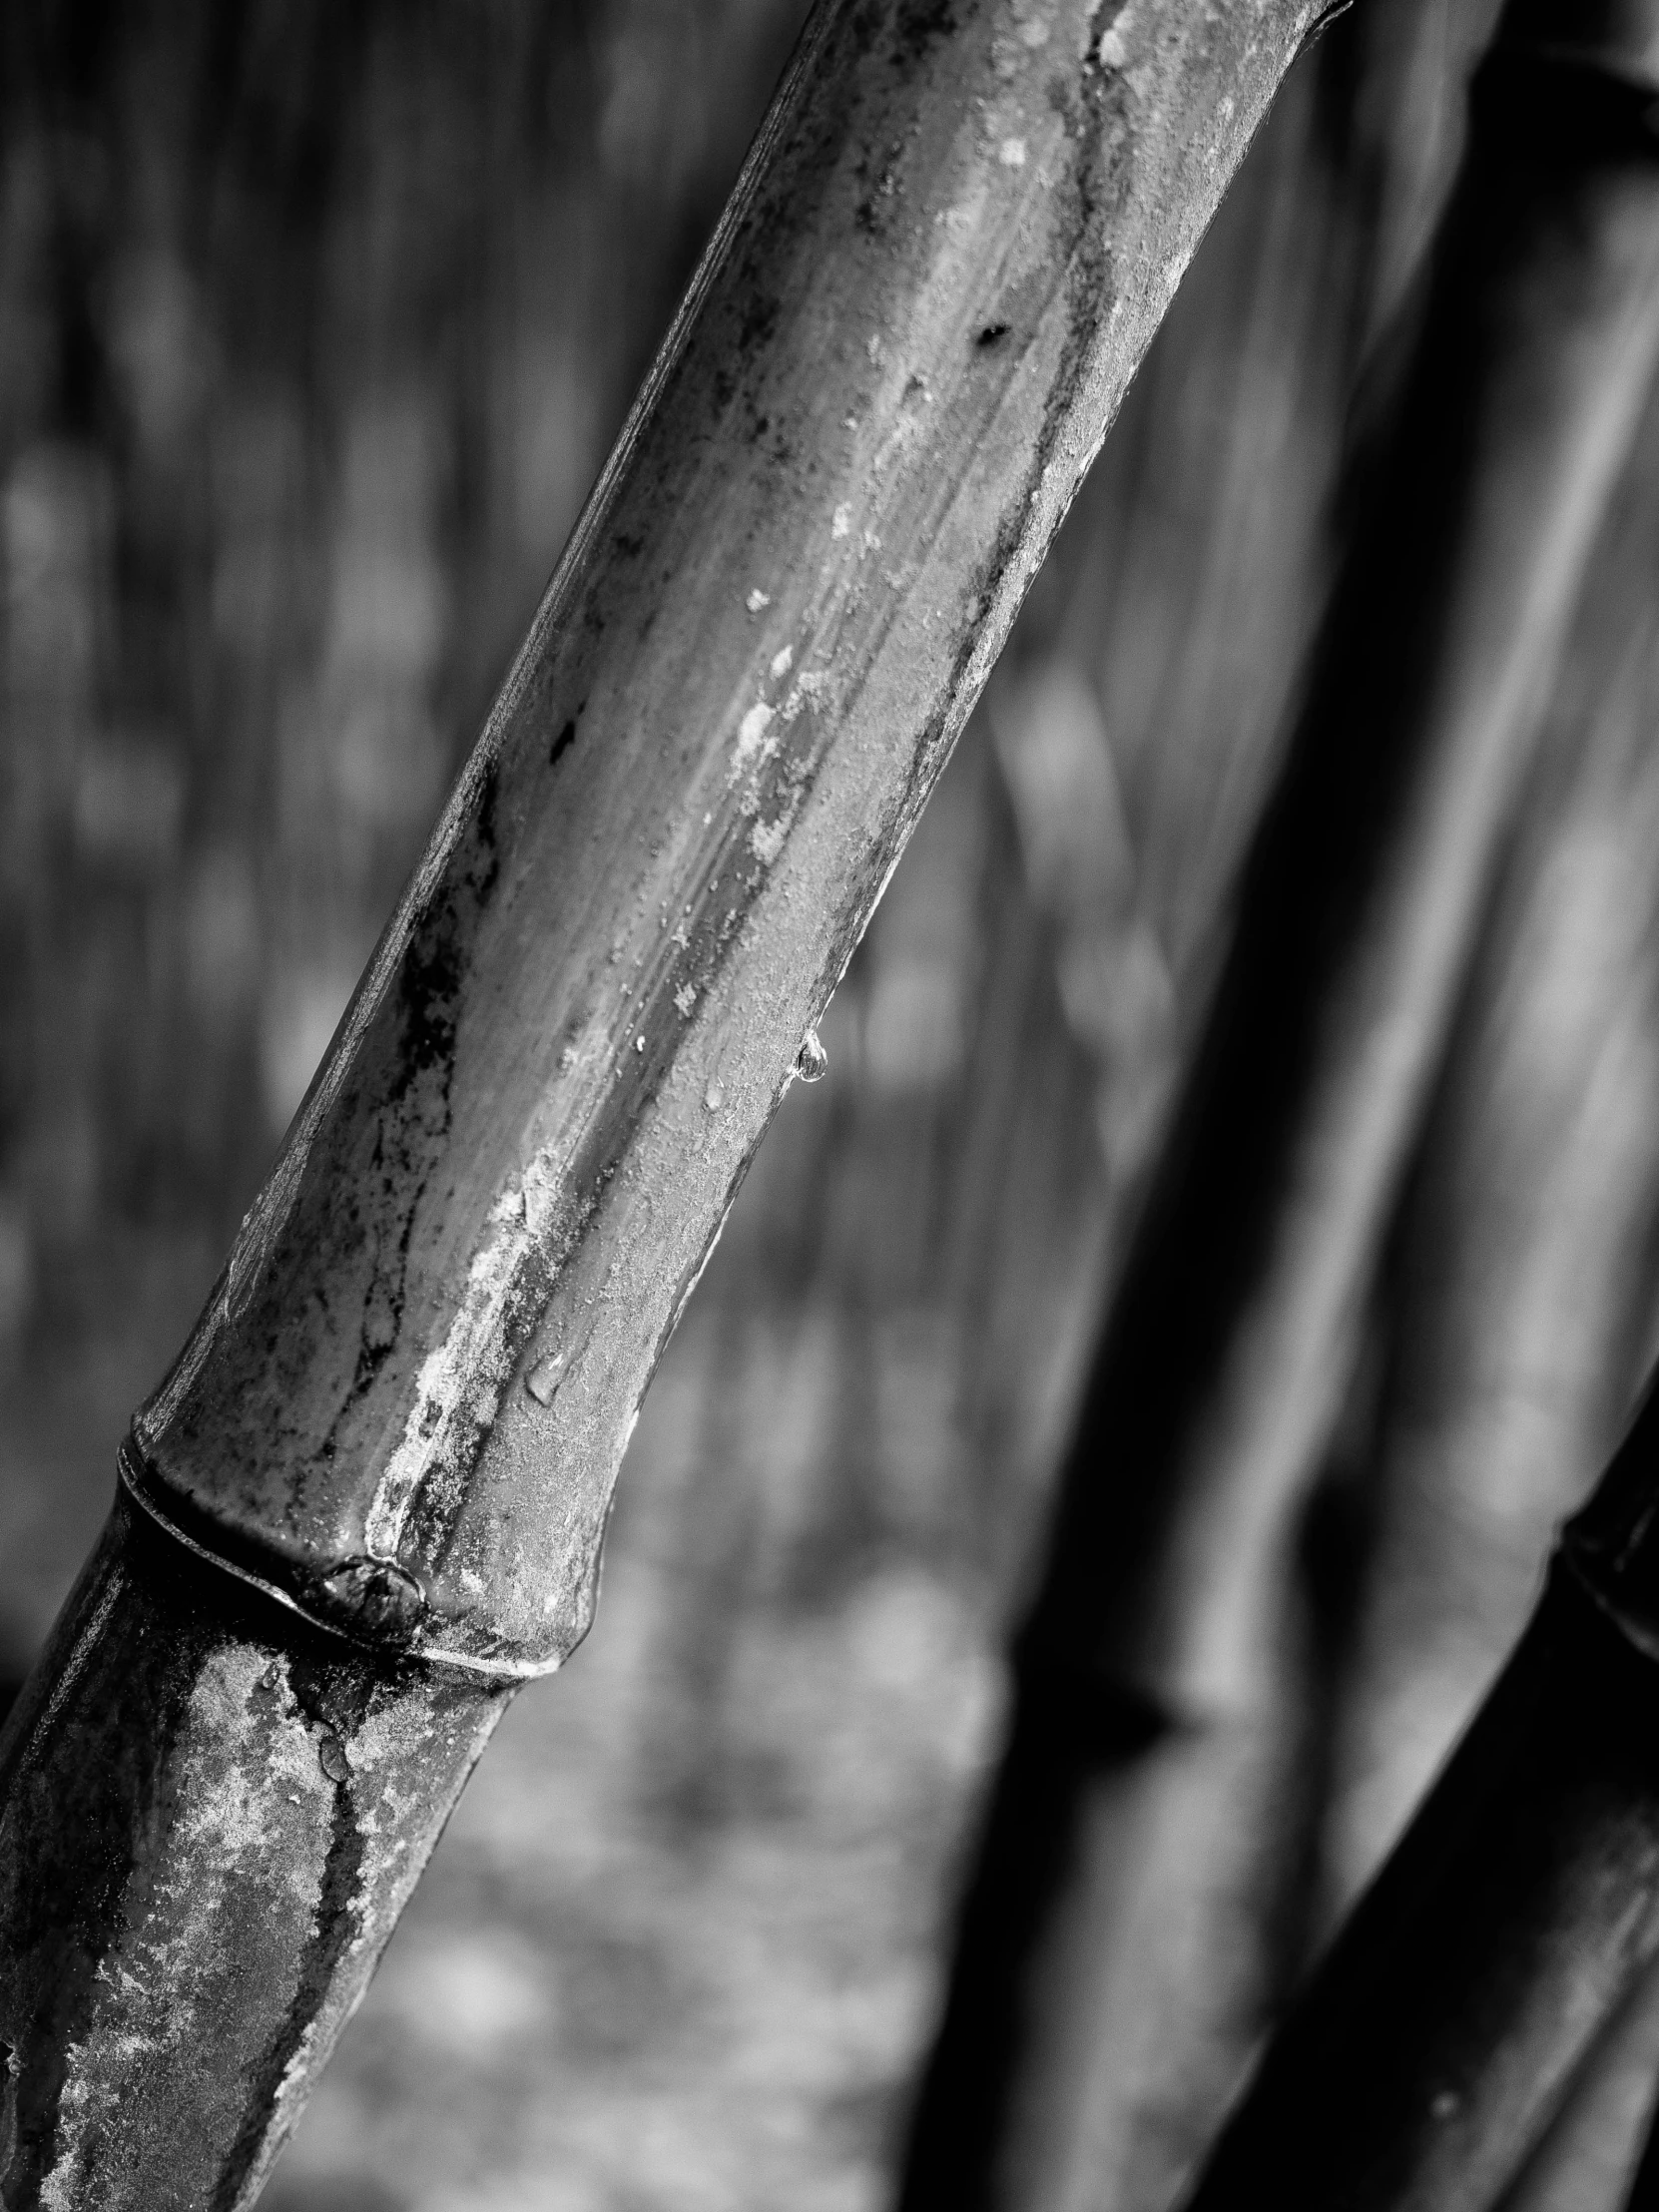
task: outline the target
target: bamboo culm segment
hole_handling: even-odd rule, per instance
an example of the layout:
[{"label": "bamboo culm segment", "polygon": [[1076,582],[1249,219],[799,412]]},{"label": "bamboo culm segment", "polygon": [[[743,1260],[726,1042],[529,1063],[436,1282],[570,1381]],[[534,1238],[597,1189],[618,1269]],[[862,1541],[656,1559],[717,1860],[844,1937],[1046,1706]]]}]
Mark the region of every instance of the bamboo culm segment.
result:
[{"label": "bamboo culm segment", "polygon": [[[1319,9],[1313,0],[1237,0],[1211,9],[1056,0],[1018,20],[991,6],[827,0],[815,13],[719,230],[479,742],[187,1348],[133,1426],[115,1522],[0,1744],[10,1889],[0,1892],[0,2018],[16,2108],[0,2147],[0,2202],[12,2207],[238,2207],[251,2201],[512,1682],[557,1666],[588,1627],[611,1484],[643,1390],[738,1183],[1225,185]],[[259,1929],[257,1973],[236,1966],[237,1932]]]},{"label": "bamboo culm segment", "polygon": [[759,1140],[1205,224],[1316,9],[1309,0],[1105,11],[1071,0],[1021,28],[998,9],[859,3],[819,9],[710,251],[445,816],[189,1346],[134,1427],[134,1491],[158,1516],[324,1621],[450,1661],[511,1675],[554,1667],[585,1630],[613,1474],[653,1366]]}]

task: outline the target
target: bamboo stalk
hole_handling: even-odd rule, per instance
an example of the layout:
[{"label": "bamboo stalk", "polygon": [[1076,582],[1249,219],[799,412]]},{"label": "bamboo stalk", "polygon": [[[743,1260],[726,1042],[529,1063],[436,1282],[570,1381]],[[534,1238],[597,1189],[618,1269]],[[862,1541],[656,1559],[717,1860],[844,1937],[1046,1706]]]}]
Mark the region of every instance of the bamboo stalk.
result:
[{"label": "bamboo stalk", "polygon": [[[1452,2208],[1593,2208],[1615,2201],[1650,2091],[1659,2030],[1652,1975],[1659,1948],[1659,1789],[1642,1716],[1652,1692],[1652,1521],[1659,1401],[1650,1397],[1592,1500],[1567,1527],[1531,1625],[1489,1699],[1268,2057],[1192,2200],[1193,2212],[1249,2202],[1253,2182],[1303,2206]],[[1575,656],[1582,665],[1554,711],[1569,749],[1579,720],[1592,773],[1617,788],[1647,753],[1659,651],[1648,584],[1659,525],[1659,394],[1650,403],[1636,462],[1586,592]],[[1652,1139],[1632,1130],[1622,1205],[1612,1191],[1575,1237],[1604,1239],[1610,1273],[1621,1242],[1651,1238]],[[1627,793],[1621,830],[1643,874],[1652,874],[1641,795]],[[1602,884],[1622,926],[1653,888]],[[1621,1172],[1605,1129],[1584,1166],[1596,1182]],[[1641,1324],[1607,1332],[1601,1363],[1616,1370]],[[1512,1433],[1492,1480],[1526,1484]],[[1597,1377],[1569,1380],[1593,1421]],[[1603,1033],[1599,1077],[1617,1060],[1617,1027]],[[1585,1269],[1573,1270],[1572,1295],[1583,1302]],[[1550,1360],[1561,1365],[1560,1327],[1551,1333]],[[1572,822],[1556,791],[1553,805],[1569,835]],[[1636,987],[1651,1018],[1651,982]],[[1538,794],[1539,835],[1550,793]]]},{"label": "bamboo stalk", "polygon": [[1627,2202],[1655,2105],[1655,2084],[1659,2069],[1659,1975],[1650,1968],[1609,2023],[1513,2189],[1502,2196],[1502,2212],[1618,2212]]},{"label": "bamboo stalk", "polygon": [[[1625,2204],[1625,2212],[1651,2212],[1659,2202],[1659,2110],[1650,2119],[1646,2139]],[[1524,2212],[1532,2212],[1528,2206]]]},{"label": "bamboo stalk", "polygon": [[[1313,0],[1190,11],[1170,0],[1105,21],[1087,0],[1023,14],[826,2],[814,16],[705,261],[475,751],[192,1339],[133,1426],[116,1516],[0,1746],[8,1787],[0,1809],[0,2012],[13,2112],[0,2193],[17,2205],[243,2205],[252,2198],[510,1685],[562,1661],[590,1621],[607,1499],[636,1406],[745,1167],[1233,167],[1319,10]],[[300,1675],[320,1635],[338,1639],[323,1688]]]},{"label": "bamboo stalk", "polygon": [[1528,1615],[1553,1528],[1583,1501],[1617,1441],[1653,1352],[1659,1219],[1659,1133],[1651,1107],[1659,1070],[1659,759],[1652,742],[1659,630],[1644,578],[1659,554],[1659,403],[1652,401],[1592,568],[1540,748],[1391,1245],[1388,1296],[1393,1315],[1386,1381],[1369,1427],[1366,1512],[1375,1532],[1342,1707],[1326,1848],[1334,1913],[1358,1896],[1499,1670]]},{"label": "bamboo stalk", "polygon": [[[1546,71],[1512,24],[1484,83],[1402,408],[1317,652],[1288,770],[1245,875],[1237,934],[1176,1125],[1118,1292],[1066,1474],[1046,1579],[1017,1645],[1015,1718],[965,1903],[950,1994],[913,2123],[904,2205],[1149,2205],[1167,2200],[1262,2019],[1264,1910],[1281,1875],[1256,1813],[1276,1795],[1271,1737],[1289,1552],[1344,1397],[1369,1287],[1596,535],[1659,355],[1659,200],[1637,98],[1593,72]],[[1195,2007],[1183,1967],[1193,1954],[1218,1963]]]},{"label": "bamboo stalk", "polygon": [[[1659,684],[1659,633],[1646,580],[1659,553],[1659,397],[1654,399],[1587,583],[1539,763],[1398,1234],[1391,1289],[1398,1325],[1372,1443],[1371,1510],[1382,1527],[1371,1564],[1360,1660],[1341,1696],[1344,1780],[1333,1805],[1337,1869],[1351,1896],[1359,1857],[1367,1874],[1487,1687],[1530,1609],[1551,1522],[1579,1504],[1611,1446],[1651,1349],[1659,1147],[1650,1113],[1659,1036],[1653,848],[1659,778],[1650,730]],[[1508,2212],[1610,2212],[1621,2199],[1659,2058],[1659,1995],[1635,1993],[1589,2050],[1598,2022],[1567,2014],[1531,2114],[1496,2125],[1487,2180],[1458,2170],[1443,2201],[1483,2205],[1489,2180]],[[1560,2093],[1565,2099],[1534,2154],[1528,2145]],[[1500,2037],[1487,2063],[1509,2063]]]},{"label": "bamboo stalk", "polygon": [[1594,1499],[1567,1528],[1533,1619],[1499,1682],[1396,1850],[1339,1937],[1300,2008],[1278,2037],[1190,2199],[1192,2212],[1250,2203],[1269,2178],[1281,2202],[1346,2208],[1491,2206],[1510,2185],[1599,2031],[1659,1949],[1659,1766],[1647,1720],[1656,1694],[1651,1511],[1659,1437],[1659,1398],[1651,1394]]}]

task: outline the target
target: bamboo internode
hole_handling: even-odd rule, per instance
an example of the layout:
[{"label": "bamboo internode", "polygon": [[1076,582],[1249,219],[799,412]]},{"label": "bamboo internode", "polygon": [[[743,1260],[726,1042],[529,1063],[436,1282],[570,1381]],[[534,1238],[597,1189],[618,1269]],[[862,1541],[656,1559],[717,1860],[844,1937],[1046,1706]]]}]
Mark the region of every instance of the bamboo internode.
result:
[{"label": "bamboo internode", "polygon": [[1128,13],[1104,28],[1086,4],[1031,18],[828,7],[816,15],[713,245],[442,822],[181,1362],[137,1419],[128,1479],[144,1505],[326,1623],[509,1677],[554,1667],[583,1633],[613,1472],[648,1378],[742,1173],[1229,176],[1317,8],[1298,4]]}]

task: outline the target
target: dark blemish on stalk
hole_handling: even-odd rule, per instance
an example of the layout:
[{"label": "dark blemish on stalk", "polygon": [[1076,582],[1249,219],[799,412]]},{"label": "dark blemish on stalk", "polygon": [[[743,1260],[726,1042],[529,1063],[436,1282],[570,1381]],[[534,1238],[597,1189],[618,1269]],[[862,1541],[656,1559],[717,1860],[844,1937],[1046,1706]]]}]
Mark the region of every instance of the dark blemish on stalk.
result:
[{"label": "dark blemish on stalk", "polygon": [[948,0],[912,0],[912,4],[902,9],[895,31],[891,60],[895,67],[907,71],[921,62],[935,39],[952,34],[957,28],[954,11]]},{"label": "dark blemish on stalk", "polygon": [[394,1561],[365,1555],[344,1561],[321,1579],[310,1599],[315,1610],[344,1633],[381,1642],[403,1643],[412,1639],[427,1609],[426,1593],[416,1576]]},{"label": "dark blemish on stalk", "polygon": [[741,351],[747,351],[757,344],[764,343],[773,333],[780,311],[780,301],[774,296],[755,294],[746,302],[738,332],[738,344]]},{"label": "dark blemish on stalk", "polygon": [[854,177],[863,193],[853,213],[856,227],[870,237],[879,236],[888,228],[888,219],[898,188],[892,164],[902,155],[903,147],[896,145],[891,148],[878,180],[870,184],[874,158],[867,146],[854,169]]},{"label": "dark blemish on stalk", "polygon": [[575,720],[567,720],[552,744],[549,756],[549,766],[554,767],[574,743],[577,735]]},{"label": "dark blemish on stalk", "polygon": [[492,764],[481,780],[476,815],[458,844],[442,881],[411,934],[399,971],[395,1001],[398,1030],[395,1079],[378,1117],[369,1169],[382,1195],[380,1218],[389,1226],[358,1233],[355,1246],[369,1245],[367,1282],[362,1295],[358,1356],[349,1390],[322,1443],[323,1456],[330,1456],[340,1418],[368,1391],[400,1338],[411,1239],[418,1205],[450,1129],[453,1070],[459,1015],[478,921],[500,874],[495,823],[499,773]]},{"label": "dark blemish on stalk", "polygon": [[1005,321],[998,321],[986,325],[981,329],[975,341],[976,346],[980,348],[988,348],[995,345],[1009,333],[1010,325]]}]

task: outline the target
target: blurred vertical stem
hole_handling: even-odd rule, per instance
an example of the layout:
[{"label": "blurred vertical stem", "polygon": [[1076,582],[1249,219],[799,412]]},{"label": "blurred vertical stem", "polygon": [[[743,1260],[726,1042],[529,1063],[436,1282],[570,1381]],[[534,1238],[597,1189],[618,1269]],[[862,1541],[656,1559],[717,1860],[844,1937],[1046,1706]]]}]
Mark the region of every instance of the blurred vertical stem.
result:
[{"label": "blurred vertical stem", "polygon": [[[1659,619],[1648,582],[1659,559],[1659,392],[1655,392],[1587,580],[1535,777],[1465,1001],[1390,1270],[1399,1326],[1371,1446],[1372,1509],[1382,1534],[1369,1566],[1365,1635],[1341,1709],[1349,1787],[1336,1801],[1344,1886],[1353,1891],[1363,1848],[1367,1874],[1498,1669],[1531,1606],[1551,1520],[1580,1503],[1622,1426],[1639,1371],[1651,1356],[1659,1138],[1651,1110],[1659,1059],[1659,871],[1654,864],[1659,766],[1651,735],[1659,688]],[[1459,2156],[1491,2158],[1490,2171],[1460,2164],[1433,2202],[1503,2203],[1506,2212],[1612,2212],[1621,2201],[1659,2066],[1659,1983],[1626,1995],[1590,1940],[1550,2044],[1507,2048],[1507,2029],[1484,2063],[1536,2069],[1516,2089],[1531,2102],[1494,2116]],[[1423,2090],[1447,2130],[1468,2089],[1440,2077]],[[1530,1939],[1524,1917],[1509,1932],[1517,1960]],[[1400,2039],[1421,2042],[1430,2030],[1413,2020]]]},{"label": "blurred vertical stem", "polygon": [[[1365,1517],[1374,1533],[1331,1762],[1338,1779],[1325,1820],[1333,1905],[1350,1901],[1368,1880],[1500,1669],[1532,1606],[1553,1523],[1581,1504],[1617,1440],[1653,1347],[1659,1232],[1659,611],[1648,583],[1659,563],[1659,394],[1654,395],[1589,574],[1532,780],[1505,863],[1400,1221],[1390,1239],[1389,1298],[1395,1319],[1386,1378],[1367,1446]],[[1612,2212],[1621,2202],[1659,2070],[1659,1981],[1649,1969],[1647,1992],[1626,2002],[1585,2061],[1505,2212]]]},{"label": "blurred vertical stem", "polygon": [[[1659,2110],[1654,2110],[1649,2120],[1645,2144],[1633,2177],[1625,2205],[1625,2212],[1655,2212],[1659,2205]],[[1531,2207],[1517,2208],[1517,2212],[1533,2212]]]},{"label": "blurred vertical stem", "polygon": [[1258,2203],[1264,2190],[1312,2211],[1377,2212],[1392,2206],[1477,2212],[1503,2202],[1603,2028],[1659,1953],[1659,1556],[1653,1503],[1659,1496],[1659,1395],[1652,1392],[1590,1503],[1568,1524],[1532,1620],[1492,1693],[1380,1876],[1350,1919],[1223,2133],[1189,2205],[1194,2212]]},{"label": "blurred vertical stem", "polygon": [[133,1425],[116,1512],[0,1742],[0,2199],[10,2208],[246,2205],[370,1969],[471,1763],[515,1682],[559,1665],[589,1624],[610,1487],[642,1392],[743,1173],[1229,176],[1319,10],[1316,0],[1115,9],[1075,0],[1024,10],[826,0],[813,17],[721,225],[481,738],[188,1346]]},{"label": "blurred vertical stem", "polygon": [[[1303,1514],[1347,1395],[1370,1287],[1599,528],[1628,453],[1659,352],[1659,183],[1644,89],[1626,82],[1624,51],[1592,50],[1577,11],[1511,8],[1476,83],[1469,150],[1438,240],[1418,337],[1385,441],[1368,456],[1350,551],[1316,649],[1289,761],[1244,875],[1235,941],[1109,1321],[1064,1478],[1046,1574],[1016,1646],[1013,1724],[965,1900],[946,2007],[913,2122],[902,2195],[904,2206],[1151,2207],[1165,2203],[1218,2114],[1274,1995],[1273,1917],[1285,1879],[1287,1588]],[[1286,2194],[1270,2163],[1256,2177],[1260,2197]],[[1310,2122],[1276,2107],[1286,2142]]]},{"label": "blurred vertical stem", "polygon": [[1607,2025],[1513,2187],[1501,2196],[1501,2212],[1617,2212],[1638,2201],[1630,2195],[1659,2092],[1659,1974],[1651,1966]]}]

